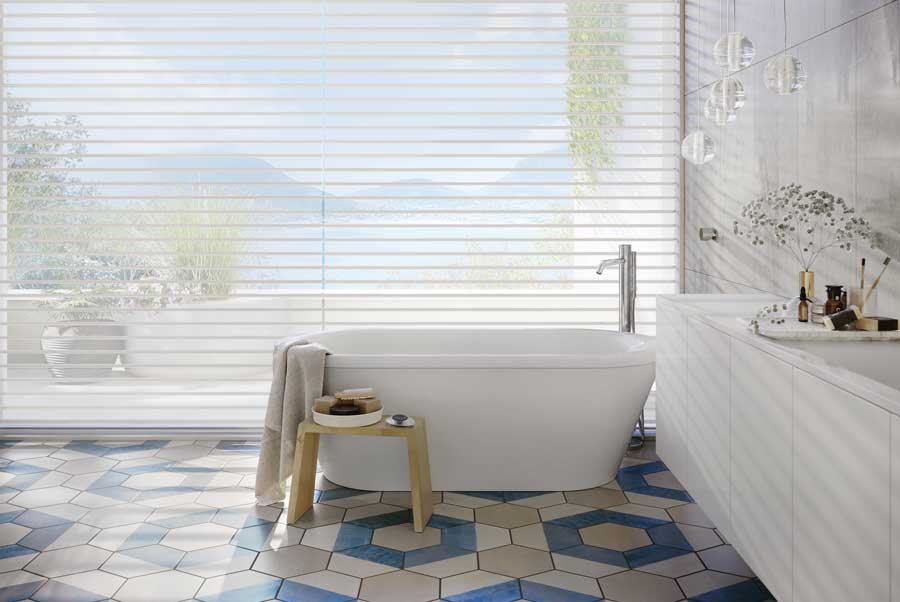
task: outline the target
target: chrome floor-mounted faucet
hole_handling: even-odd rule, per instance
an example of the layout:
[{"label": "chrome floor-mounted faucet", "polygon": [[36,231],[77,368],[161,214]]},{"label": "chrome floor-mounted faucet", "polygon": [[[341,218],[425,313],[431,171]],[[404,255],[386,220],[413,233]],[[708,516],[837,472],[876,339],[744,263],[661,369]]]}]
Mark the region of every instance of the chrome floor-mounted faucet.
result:
[{"label": "chrome floor-mounted faucet", "polygon": [[619,248],[619,254],[617,258],[604,260],[600,263],[596,273],[600,275],[609,267],[620,267],[619,286],[619,332],[635,333],[636,272],[636,252],[632,251],[630,244],[621,244]]},{"label": "chrome floor-mounted faucet", "polygon": [[[606,268],[619,267],[620,271],[619,280],[619,331],[625,333],[635,333],[636,277],[636,252],[632,251],[630,244],[621,244],[619,248],[619,254],[617,258],[604,260],[600,263],[596,273],[600,276]],[[638,420],[637,428],[639,435],[632,438],[632,442],[629,447],[635,449],[643,446],[645,439],[645,425],[643,409]]]}]

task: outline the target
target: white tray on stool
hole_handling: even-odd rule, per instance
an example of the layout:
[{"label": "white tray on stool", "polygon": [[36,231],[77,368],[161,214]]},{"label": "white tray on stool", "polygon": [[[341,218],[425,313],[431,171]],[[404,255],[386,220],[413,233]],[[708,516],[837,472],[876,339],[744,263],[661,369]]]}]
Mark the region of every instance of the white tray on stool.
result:
[{"label": "white tray on stool", "polygon": [[320,413],[313,411],[313,419],[315,423],[325,426],[335,428],[358,428],[372,425],[380,422],[383,416],[383,408],[376,411],[366,414],[342,416]]}]

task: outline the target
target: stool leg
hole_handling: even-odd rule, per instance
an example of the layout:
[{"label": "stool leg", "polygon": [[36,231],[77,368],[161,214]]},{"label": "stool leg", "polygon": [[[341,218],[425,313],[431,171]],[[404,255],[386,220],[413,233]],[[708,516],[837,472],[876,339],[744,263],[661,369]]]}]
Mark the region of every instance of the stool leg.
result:
[{"label": "stool leg", "polygon": [[427,525],[433,511],[433,504],[426,430],[423,418],[419,422],[407,437],[412,504],[413,508],[414,530],[421,533]]},{"label": "stool leg", "polygon": [[312,507],[314,494],[319,440],[320,435],[316,433],[306,433],[301,425],[295,452],[292,482],[288,511],[288,524],[293,524]]}]

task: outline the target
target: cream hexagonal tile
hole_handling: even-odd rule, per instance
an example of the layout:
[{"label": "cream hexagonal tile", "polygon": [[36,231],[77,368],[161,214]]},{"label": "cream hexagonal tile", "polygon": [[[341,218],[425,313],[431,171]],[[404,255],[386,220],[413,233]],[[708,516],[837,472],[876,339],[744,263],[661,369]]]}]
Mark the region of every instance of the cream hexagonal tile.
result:
[{"label": "cream hexagonal tile", "polygon": [[565,498],[562,492],[550,492],[544,494],[510,501],[512,504],[539,509],[562,504],[566,502]]},{"label": "cream hexagonal tile", "polygon": [[196,503],[207,506],[218,508],[223,508],[246,505],[255,501],[255,494],[253,490],[240,487],[229,487],[205,491],[196,499]]},{"label": "cream hexagonal tile", "polygon": [[[313,506],[296,521],[293,525],[300,528],[306,529],[339,523],[343,520],[344,515],[346,511],[338,507],[321,504],[313,504]],[[287,512],[282,515],[282,519],[286,519]]]},{"label": "cream hexagonal tile", "polygon": [[753,577],[756,575],[730,544],[699,551],[700,558],[708,569],[726,573],[734,574],[746,577]]},{"label": "cream hexagonal tile", "polygon": [[250,569],[257,557],[257,552],[231,545],[223,545],[189,552],[178,562],[177,569],[200,577],[209,578]]},{"label": "cream hexagonal tile", "polygon": [[47,582],[37,593],[33,594],[35,600],[51,600],[55,601],[92,599],[96,600],[109,599],[121,586],[126,580],[120,577],[98,570],[94,570],[55,578]]},{"label": "cream hexagonal tile", "polygon": [[553,569],[553,564],[549,553],[535,549],[514,545],[509,545],[478,553],[479,563],[480,568],[493,573],[505,575],[511,577],[520,578],[548,571]]},{"label": "cream hexagonal tile", "polygon": [[538,511],[532,508],[505,503],[475,509],[475,516],[476,522],[495,526],[508,529],[519,527],[540,522],[540,517]]},{"label": "cream hexagonal tile", "polygon": [[122,602],[178,602],[193,598],[203,583],[203,579],[189,574],[176,571],[166,571],[127,580],[114,596]]},{"label": "cream hexagonal tile", "polygon": [[8,501],[10,504],[25,508],[39,508],[45,506],[50,506],[68,502],[81,492],[77,490],[60,486],[54,486],[24,491],[16,495]]},{"label": "cream hexagonal tile", "polygon": [[323,550],[301,545],[293,545],[274,550],[261,552],[253,565],[253,570],[275,576],[285,578],[293,577],[323,570],[327,567],[329,560],[329,553]]},{"label": "cream hexagonal tile", "polygon": [[[462,574],[441,580],[441,594],[444,599],[448,599],[465,594],[470,595],[464,599],[479,600],[472,592],[489,588],[506,587],[510,592],[514,590],[518,593],[518,585],[515,580],[503,575],[496,574],[480,570]],[[512,597],[504,597],[503,599],[508,600]]]},{"label": "cream hexagonal tile", "polygon": [[416,533],[413,529],[413,524],[407,523],[388,527],[376,529],[372,539],[372,543],[379,546],[404,551],[408,551],[437,545],[441,543],[441,531],[427,526],[422,533]]},{"label": "cream hexagonal tile", "polygon": [[107,458],[99,457],[90,457],[81,459],[66,461],[55,469],[60,472],[72,475],[77,475],[111,470],[118,462]]},{"label": "cream hexagonal tile", "polygon": [[395,571],[363,580],[359,597],[370,602],[429,602],[439,597],[439,580],[425,575],[404,571]]},{"label": "cream hexagonal tile", "polygon": [[539,513],[542,521],[546,522],[579,514],[595,511],[596,509],[591,507],[575,504],[567,503],[540,509]]},{"label": "cream hexagonal tile", "polygon": [[565,492],[565,498],[569,503],[596,508],[607,508],[627,503],[627,498],[623,492],[600,487],[591,489]]},{"label": "cream hexagonal tile", "polygon": [[679,506],[668,508],[667,512],[675,522],[708,528],[716,528],[712,522],[700,508],[697,504],[685,504]]},{"label": "cream hexagonal tile", "polygon": [[80,545],[72,547],[42,553],[26,566],[26,570],[46,577],[51,578],[98,569],[112,553],[106,550],[88,545]]},{"label": "cream hexagonal tile", "polygon": [[248,570],[207,579],[195,597],[204,602],[223,602],[227,600],[232,600],[236,602],[260,602],[273,599],[278,592],[282,582],[281,579],[250,570]]},{"label": "cream hexagonal tile", "polygon": [[676,578],[703,571],[705,567],[696,554],[690,553],[667,559],[662,561],[641,566],[640,571],[672,578]]},{"label": "cream hexagonal tile", "polygon": [[176,528],[169,531],[160,543],[163,545],[185,551],[191,551],[228,544],[235,533],[236,529],[210,523],[204,523],[190,526]]},{"label": "cream hexagonal tile", "polygon": [[684,491],[685,488],[670,471],[663,471],[661,472],[644,475],[644,478],[648,485],[663,488]]},{"label": "cream hexagonal tile", "polygon": [[684,595],[676,582],[669,578],[636,571],[627,571],[599,579],[600,586],[606,598],[618,602],[677,602],[684,599]]},{"label": "cream hexagonal tile", "polygon": [[82,517],[79,522],[103,529],[142,522],[152,513],[152,509],[147,507],[136,504],[122,504],[103,508],[98,508],[89,512]]},{"label": "cream hexagonal tile", "polygon": [[606,510],[619,513],[645,517],[669,522],[671,520],[665,509],[658,508],[631,503],[627,503],[622,505],[608,508]]},{"label": "cream hexagonal tile", "polygon": [[157,545],[151,545],[119,551],[113,554],[102,566],[102,570],[126,578],[132,578],[175,569],[185,553],[179,550]]},{"label": "cream hexagonal tile", "polygon": [[604,523],[579,530],[585,544],[617,551],[625,551],[653,544],[645,530],[611,523]]},{"label": "cream hexagonal tile", "polygon": [[177,487],[181,485],[185,478],[185,474],[163,471],[147,472],[129,477],[122,485],[126,487],[143,491],[161,488],[172,487]]},{"label": "cream hexagonal tile", "polygon": [[498,501],[494,499],[481,497],[458,492],[444,492],[443,497],[443,502],[449,504],[473,509],[502,503],[502,501]]}]

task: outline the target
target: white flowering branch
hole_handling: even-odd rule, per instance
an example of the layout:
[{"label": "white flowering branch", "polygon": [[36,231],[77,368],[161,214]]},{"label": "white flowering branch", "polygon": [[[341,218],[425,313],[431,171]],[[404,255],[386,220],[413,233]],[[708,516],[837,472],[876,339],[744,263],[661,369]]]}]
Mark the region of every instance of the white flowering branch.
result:
[{"label": "white flowering branch", "polygon": [[843,199],[824,191],[814,190],[804,192],[800,184],[791,184],[781,187],[749,203],[742,208],[740,218],[734,221],[733,229],[735,234],[747,238],[754,246],[762,246],[767,238],[786,248],[806,271],[810,271],[818,258],[825,250],[836,247],[849,252],[858,241],[873,241],[874,233],[868,221],[855,215],[855,209],[849,207]]}]

